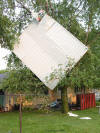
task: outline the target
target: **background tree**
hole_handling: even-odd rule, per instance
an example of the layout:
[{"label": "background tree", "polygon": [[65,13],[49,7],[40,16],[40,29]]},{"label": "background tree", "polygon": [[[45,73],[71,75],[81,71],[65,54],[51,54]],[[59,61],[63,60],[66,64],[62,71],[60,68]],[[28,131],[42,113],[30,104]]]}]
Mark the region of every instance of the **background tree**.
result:
[{"label": "background tree", "polygon": [[6,47],[4,48],[12,49],[12,48],[14,44],[16,39],[17,39],[16,32],[14,28],[14,24],[15,25],[12,21],[10,21],[8,17],[3,15],[0,13],[0,41],[1,47]]},{"label": "background tree", "polygon": [[23,93],[28,93],[30,92],[36,94],[43,94],[47,92],[47,89],[43,83],[33,74],[30,70],[25,67],[23,68],[21,68],[17,70],[15,69],[11,70],[10,72],[8,71],[6,75],[7,75],[5,79],[3,80],[1,85],[0,88],[8,92],[19,93],[19,92],[21,93],[25,92]]}]

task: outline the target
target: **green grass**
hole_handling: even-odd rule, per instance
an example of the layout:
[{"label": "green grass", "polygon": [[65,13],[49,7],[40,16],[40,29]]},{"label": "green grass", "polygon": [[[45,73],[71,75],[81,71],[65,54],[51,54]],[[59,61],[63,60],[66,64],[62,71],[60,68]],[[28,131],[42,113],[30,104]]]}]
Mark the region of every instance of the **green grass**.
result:
[{"label": "green grass", "polygon": [[[22,133],[100,133],[100,116],[97,109],[88,109],[90,110],[78,111],[74,111],[72,112],[78,114],[78,115],[83,117],[87,116],[93,118],[90,120],[80,120],[78,116],[78,118],[70,117],[59,112],[55,112],[47,114],[46,113],[34,112],[23,112],[23,117],[22,121],[23,125],[22,126],[23,128]],[[19,133],[19,116],[18,112],[11,112],[7,113],[0,113],[0,133]]]}]

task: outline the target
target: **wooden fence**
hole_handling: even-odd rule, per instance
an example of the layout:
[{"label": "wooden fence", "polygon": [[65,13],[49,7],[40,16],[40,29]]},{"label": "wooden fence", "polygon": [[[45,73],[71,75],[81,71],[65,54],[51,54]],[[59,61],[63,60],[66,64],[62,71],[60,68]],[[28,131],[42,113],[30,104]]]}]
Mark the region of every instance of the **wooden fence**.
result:
[{"label": "wooden fence", "polygon": [[95,98],[95,94],[94,93],[90,93],[88,94],[79,94],[76,96],[77,102],[77,103],[80,107],[81,111],[82,110],[95,107],[96,105]]}]

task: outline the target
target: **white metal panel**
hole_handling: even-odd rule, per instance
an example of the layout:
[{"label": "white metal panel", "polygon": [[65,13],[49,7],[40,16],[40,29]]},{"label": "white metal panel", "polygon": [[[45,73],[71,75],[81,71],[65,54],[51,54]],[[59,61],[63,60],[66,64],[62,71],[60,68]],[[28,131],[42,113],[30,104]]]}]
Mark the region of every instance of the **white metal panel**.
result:
[{"label": "white metal panel", "polygon": [[[46,14],[40,24],[41,27],[43,27],[43,29],[45,29],[45,32],[47,36],[55,42],[58,47],[59,45],[60,50],[61,48],[64,54],[65,53],[67,57],[69,57],[73,59],[74,59],[75,62],[78,62],[81,57],[82,57],[87,50],[88,48],[80,41],[75,37],[68,31],[53,19],[49,16],[47,15]],[[44,28],[45,27],[47,27],[48,25],[48,28]],[[52,20],[52,24],[51,22]]]},{"label": "white metal panel", "polygon": [[34,23],[28,26],[25,30],[20,37],[20,41],[19,44],[16,44],[13,51],[22,61],[26,66],[30,68],[30,69],[45,85],[51,89],[54,89],[59,81],[58,79],[55,79],[51,81],[47,82],[45,79],[50,76],[50,74],[55,70],[53,69],[58,69],[58,65],[61,64],[64,69],[69,58],[74,59],[74,65],[78,62],[81,57],[86,53],[87,49],[87,47],[83,44],[70,33],[66,30],[59,24],[53,19],[47,15],[46,14],[39,24],[36,24]]}]

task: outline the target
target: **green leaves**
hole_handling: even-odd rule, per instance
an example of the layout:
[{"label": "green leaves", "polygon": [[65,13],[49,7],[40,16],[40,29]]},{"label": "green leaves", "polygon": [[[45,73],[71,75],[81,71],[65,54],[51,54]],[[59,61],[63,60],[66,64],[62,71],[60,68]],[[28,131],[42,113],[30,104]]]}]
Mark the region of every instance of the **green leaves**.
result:
[{"label": "green leaves", "polygon": [[4,16],[0,15],[0,41],[1,47],[4,47],[8,49],[13,49],[13,44],[14,46],[16,39],[17,41],[17,36],[16,32],[14,28],[14,23],[11,22],[13,21],[11,21],[6,17],[8,16]]},{"label": "green leaves", "polygon": [[9,92],[30,92],[39,93],[43,93],[46,89],[47,91],[47,89],[39,79],[29,70],[25,67],[24,68],[16,70],[17,69],[14,69],[8,72],[8,75],[6,79],[4,79],[2,83],[0,88],[4,89]]}]

